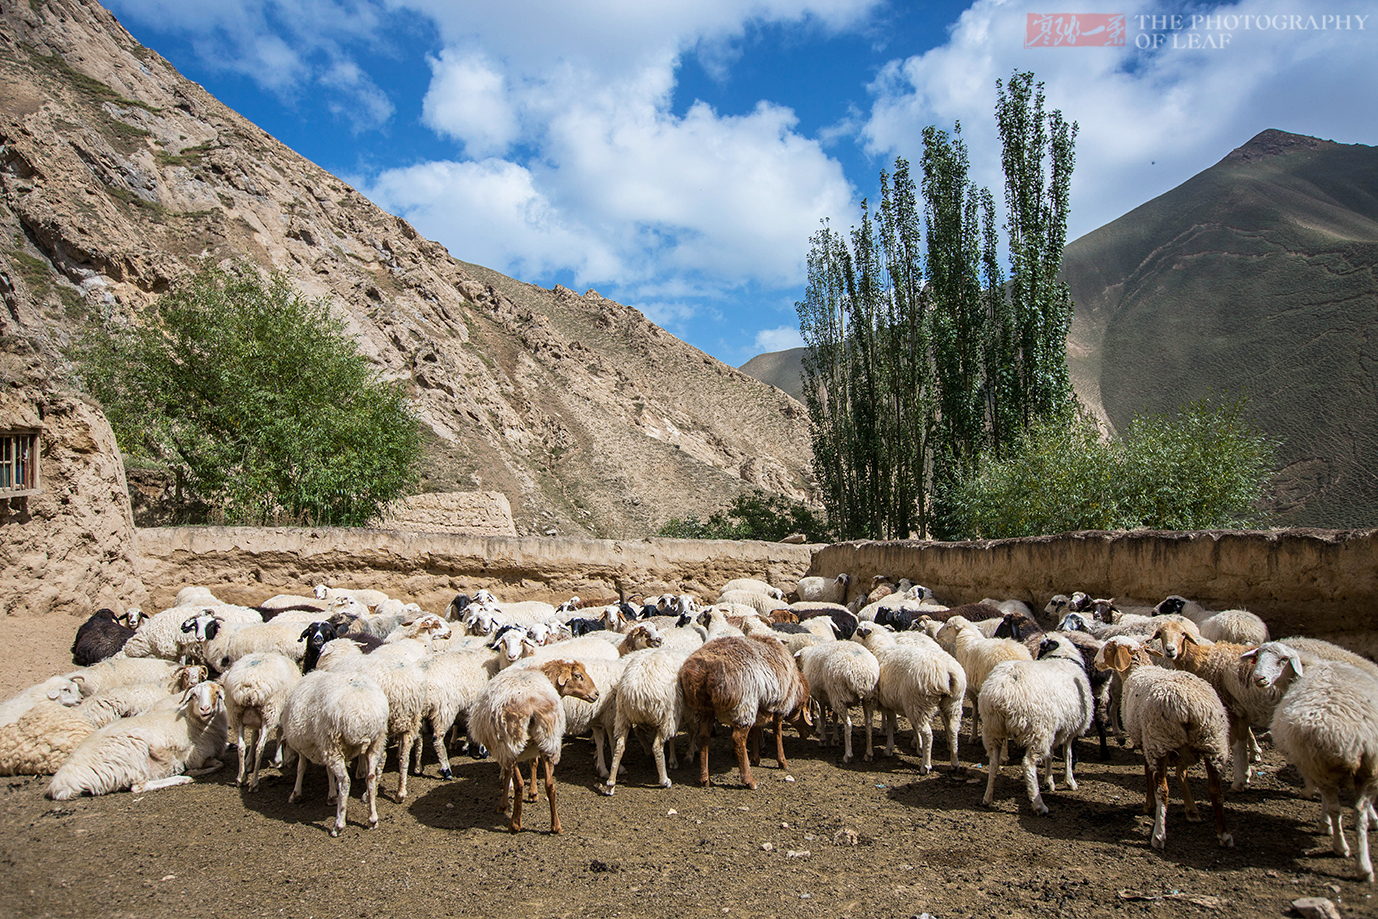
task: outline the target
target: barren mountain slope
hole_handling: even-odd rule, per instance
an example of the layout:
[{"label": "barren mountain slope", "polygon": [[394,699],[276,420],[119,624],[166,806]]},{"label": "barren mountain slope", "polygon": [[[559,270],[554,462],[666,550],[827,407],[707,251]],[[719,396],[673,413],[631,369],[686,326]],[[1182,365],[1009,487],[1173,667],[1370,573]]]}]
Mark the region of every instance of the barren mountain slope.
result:
[{"label": "barren mountain slope", "polygon": [[1137,412],[1166,410],[1208,394],[1249,396],[1250,414],[1265,431],[1282,442],[1279,502],[1283,524],[1334,527],[1372,526],[1378,519],[1378,350],[1378,148],[1335,143],[1269,129],[1192,179],[1067,246],[1064,270],[1077,307],[1068,346],[1070,367],[1080,396],[1120,428]]},{"label": "barren mountain slope", "polygon": [[0,334],[31,338],[54,367],[71,335],[165,291],[205,259],[240,257],[287,273],[308,296],[328,297],[385,376],[408,383],[417,413],[431,430],[424,490],[500,490],[508,494],[520,531],[639,537],[670,516],[711,512],[751,483],[795,498],[807,495],[809,458],[806,417],[796,402],[671,337],[635,310],[597,296],[544,290],[462,262],[216,101],[129,35],[106,9],[82,0],[0,4],[0,298]]}]

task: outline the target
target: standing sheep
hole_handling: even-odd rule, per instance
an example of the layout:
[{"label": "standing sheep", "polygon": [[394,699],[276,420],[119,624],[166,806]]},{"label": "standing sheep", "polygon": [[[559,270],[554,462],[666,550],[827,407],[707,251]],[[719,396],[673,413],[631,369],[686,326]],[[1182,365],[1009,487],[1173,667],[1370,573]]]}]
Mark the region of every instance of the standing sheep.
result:
[{"label": "standing sheep", "polygon": [[1344,663],[1318,659],[1304,665],[1296,651],[1281,642],[1269,642],[1244,655],[1257,684],[1283,693],[1271,719],[1271,736],[1276,747],[1321,794],[1325,824],[1331,836],[1333,852],[1346,858],[1351,854],[1343,832],[1340,793],[1352,787],[1357,834],[1356,865],[1363,882],[1375,882],[1368,836],[1370,819],[1378,794],[1378,684],[1364,671]]},{"label": "standing sheep", "polygon": [[625,668],[610,702],[615,711],[612,734],[614,744],[612,758],[605,781],[604,794],[614,794],[618,774],[625,751],[627,739],[634,728],[645,727],[655,731],[650,746],[660,786],[666,788],[672,787],[666,767],[666,748],[670,751],[671,759],[675,761],[674,738],[683,718],[684,709],[682,693],[679,683],[679,671],[689,652],[672,649],[657,648],[644,650],[627,656]]},{"label": "standing sheep", "polygon": [[1169,670],[1152,665],[1149,652],[1133,639],[1121,637],[1107,641],[1095,658],[1098,669],[1115,671],[1123,681],[1123,708],[1125,728],[1133,746],[1140,748],[1145,760],[1146,790],[1145,810],[1155,815],[1151,841],[1154,848],[1165,849],[1167,811],[1169,795],[1167,769],[1169,758],[1175,758],[1188,821],[1201,820],[1186,777],[1186,771],[1199,760],[1204,763],[1220,846],[1233,847],[1233,839],[1225,824],[1221,777],[1225,770],[1229,751],[1227,714],[1215,690],[1201,678],[1184,671]]},{"label": "standing sheep", "polygon": [[[800,669],[812,691],[822,705],[821,741],[826,747],[829,735],[828,729],[833,715],[838,720],[844,752],[843,763],[849,763],[853,760],[851,707],[861,704],[867,732],[865,760],[870,761],[874,753],[871,729],[872,712],[877,695],[877,686],[882,677],[881,665],[871,650],[853,641],[841,642],[834,641],[804,648],[797,655]],[[919,729],[915,725],[916,741]]]},{"label": "standing sheep", "polygon": [[597,701],[599,693],[582,664],[576,661],[554,660],[533,668],[508,668],[489,681],[475,706],[471,718],[471,735],[488,749],[501,768],[502,795],[499,812],[507,812],[509,792],[512,796],[512,814],[508,828],[512,833],[520,832],[523,795],[520,763],[535,759],[544,765],[544,774],[551,815],[551,833],[558,835],[562,830],[558,817],[553,768],[559,762],[565,725],[565,715],[561,696],[572,695],[589,702]]},{"label": "standing sheep", "polygon": [[302,675],[296,662],[283,654],[271,651],[243,656],[225,671],[222,680],[226,695],[227,729],[235,737],[238,753],[238,770],[234,785],[242,785],[249,777],[249,791],[256,791],[259,783],[259,771],[268,740],[280,732],[282,712],[288,696]]},{"label": "standing sheep", "polygon": [[387,738],[388,718],[388,699],[377,683],[365,674],[317,670],[303,677],[288,694],[282,713],[282,735],[285,746],[299,757],[295,784],[288,800],[293,804],[302,798],[303,781],[308,761],[324,765],[329,775],[328,803],[336,803],[336,816],[330,835],[337,838],[345,826],[350,786],[349,761],[361,756],[365,775],[365,797],[369,810],[368,823],[371,829],[377,826],[376,793]]},{"label": "standing sheep", "polygon": [[782,721],[802,717],[806,729],[813,726],[808,710],[810,698],[808,683],[781,642],[771,636],[727,637],[710,640],[686,658],[679,675],[686,708],[697,718],[700,785],[711,785],[708,763],[710,729],[716,719],[730,724],[742,782],[750,789],[757,788],[748,761],[747,743],[749,734],[759,744],[758,719],[767,715],[772,722],[777,748],[777,763],[782,770],[789,768],[784,754]]},{"label": "standing sheep", "polygon": [[1046,815],[1049,811],[1041,796],[1037,773],[1039,764],[1047,761],[1047,789],[1054,791],[1052,755],[1057,746],[1064,750],[1066,784],[1074,791],[1077,787],[1073,772],[1072,742],[1089,729],[1095,705],[1079,651],[1064,638],[1053,634],[1045,642],[1038,661],[1011,660],[999,664],[991,670],[979,695],[979,709],[983,724],[983,741],[990,760],[987,788],[982,803],[991,807],[1005,741],[1012,741],[1024,747],[1023,768],[1027,793],[1035,813]]},{"label": "standing sheep", "polygon": [[[916,633],[897,636],[874,624],[862,624],[853,639],[871,650],[880,666],[875,700],[885,713],[887,732],[887,756],[893,755],[897,712],[904,712],[914,733],[915,751],[922,759],[920,770],[924,775],[932,770],[932,716],[941,713],[949,749],[951,768],[958,770],[958,744],[963,701],[967,687],[967,677],[959,662],[925,634]],[[871,757],[871,721],[867,712],[868,761]]]},{"label": "standing sheep", "polygon": [[985,638],[974,624],[960,614],[950,618],[938,629],[936,641],[957,660],[966,675],[966,696],[972,707],[972,743],[976,741],[981,718],[978,707],[980,693],[987,677],[998,664],[1007,661],[1029,661],[1033,657],[1024,645],[1010,639]]}]

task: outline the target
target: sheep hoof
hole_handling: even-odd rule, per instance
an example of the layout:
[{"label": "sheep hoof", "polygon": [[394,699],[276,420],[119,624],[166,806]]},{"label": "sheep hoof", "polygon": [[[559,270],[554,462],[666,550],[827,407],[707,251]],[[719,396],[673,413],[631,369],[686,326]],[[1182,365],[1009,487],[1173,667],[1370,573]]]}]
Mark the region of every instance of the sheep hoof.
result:
[{"label": "sheep hoof", "polygon": [[615,792],[615,785],[610,783],[597,786],[603,795],[611,797]]},{"label": "sheep hoof", "polygon": [[1160,836],[1156,834],[1152,834],[1151,841],[1152,847],[1159,850],[1165,849],[1165,836]]},{"label": "sheep hoof", "polygon": [[331,838],[336,838],[341,834],[342,828],[338,826],[332,826],[330,832]]},{"label": "sheep hoof", "polygon": [[672,781],[667,777],[659,783],[662,788],[670,788],[672,785]]},{"label": "sheep hoof", "polygon": [[1187,821],[1193,823],[1197,823],[1202,822],[1202,818],[1199,812],[1188,812],[1184,815]]},{"label": "sheep hoof", "polygon": [[562,828],[558,824],[554,826],[549,831],[551,835],[562,835]]},{"label": "sheep hoof", "polygon": [[[1219,834],[1219,844],[1223,847],[1227,847],[1232,848],[1234,845],[1234,841],[1232,835],[1227,832]],[[1369,880],[1372,880],[1371,875]]]},{"label": "sheep hoof", "polygon": [[521,827],[520,823],[510,822],[508,828],[511,833],[515,834],[521,832]]},{"label": "sheep hoof", "polygon": [[292,792],[289,796],[288,803],[290,804],[298,802],[302,796],[294,792]]},{"label": "sheep hoof", "polygon": [[443,769],[440,774],[442,779],[449,780],[453,778],[452,772],[448,769]]}]

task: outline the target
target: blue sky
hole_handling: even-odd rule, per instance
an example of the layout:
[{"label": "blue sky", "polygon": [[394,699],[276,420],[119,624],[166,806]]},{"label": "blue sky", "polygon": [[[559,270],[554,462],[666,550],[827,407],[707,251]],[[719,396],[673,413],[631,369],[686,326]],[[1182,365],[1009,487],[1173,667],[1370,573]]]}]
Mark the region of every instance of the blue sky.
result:
[{"label": "blue sky", "polygon": [[[1261,130],[1275,128],[1350,143],[1378,144],[1378,0],[1319,5],[1298,0],[1243,0],[1234,4],[1019,0],[921,4],[864,0],[588,0],[110,0],[108,4],[128,30],[225,103],[447,247],[453,256],[544,286],[591,289],[635,307],[688,343],[734,366],[759,353],[799,345],[794,303],[802,294],[809,236],[826,217],[836,229],[856,223],[860,198],[877,196],[878,174],[899,155],[918,161],[923,126],[962,124],[977,181],[1002,194],[993,111],[996,79],[1030,69],[1046,84],[1047,103],[1080,124],[1069,239],[1091,231],[1208,167]],[[1024,47],[1029,13],[1125,13],[1127,42],[1121,47]]]}]

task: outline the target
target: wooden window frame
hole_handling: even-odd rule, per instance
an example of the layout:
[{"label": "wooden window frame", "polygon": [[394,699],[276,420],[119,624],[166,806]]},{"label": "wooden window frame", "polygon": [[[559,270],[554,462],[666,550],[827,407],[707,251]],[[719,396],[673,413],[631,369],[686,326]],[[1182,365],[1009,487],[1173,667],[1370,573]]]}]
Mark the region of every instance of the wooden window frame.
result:
[{"label": "wooden window frame", "polygon": [[39,462],[40,448],[39,431],[32,429],[9,429],[0,431],[0,498],[15,498],[38,494],[41,490],[40,466]]}]

